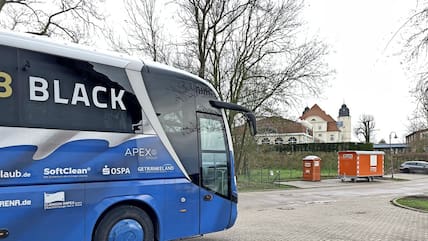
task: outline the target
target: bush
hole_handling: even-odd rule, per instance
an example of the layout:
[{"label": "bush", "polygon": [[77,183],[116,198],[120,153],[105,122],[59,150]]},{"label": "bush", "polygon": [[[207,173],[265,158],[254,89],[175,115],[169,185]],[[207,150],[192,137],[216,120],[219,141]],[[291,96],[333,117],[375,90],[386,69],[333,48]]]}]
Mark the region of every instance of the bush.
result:
[{"label": "bush", "polygon": [[[309,155],[315,155],[321,158],[321,167],[322,175],[334,176],[337,175],[337,153],[333,152],[283,152],[271,151],[266,149],[262,149],[254,153],[247,154],[243,166],[238,175],[253,175],[254,172],[260,173],[260,170],[270,170],[279,171],[283,173],[294,173],[291,175],[281,175],[284,177],[294,179],[298,176],[302,177],[303,159]],[[294,174],[298,172],[298,175]]]}]

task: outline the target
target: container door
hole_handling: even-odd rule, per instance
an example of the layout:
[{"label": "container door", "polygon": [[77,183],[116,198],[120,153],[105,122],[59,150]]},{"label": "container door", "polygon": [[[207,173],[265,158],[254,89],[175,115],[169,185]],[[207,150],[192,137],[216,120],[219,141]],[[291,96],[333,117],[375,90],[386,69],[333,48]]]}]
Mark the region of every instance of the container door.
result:
[{"label": "container door", "polygon": [[230,164],[228,154],[228,147],[222,116],[203,114],[198,114],[199,145],[201,165],[201,185],[200,200],[201,204],[200,217],[200,232],[205,233],[217,231],[225,229],[229,223],[232,204],[230,200],[231,195],[230,188]]}]

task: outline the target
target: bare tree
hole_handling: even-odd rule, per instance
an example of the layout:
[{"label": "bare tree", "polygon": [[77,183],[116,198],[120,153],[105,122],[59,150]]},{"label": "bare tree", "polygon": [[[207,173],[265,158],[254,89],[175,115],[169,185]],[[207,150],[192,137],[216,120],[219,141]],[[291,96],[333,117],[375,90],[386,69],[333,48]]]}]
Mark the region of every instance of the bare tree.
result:
[{"label": "bare tree", "polygon": [[404,47],[407,59],[412,70],[416,72],[414,89],[412,88],[411,93],[415,99],[417,104],[416,104],[415,109],[411,117],[409,117],[409,125],[408,127],[409,131],[416,131],[424,128],[428,128],[428,71],[427,67],[428,60],[427,56],[428,46],[428,1],[426,0],[417,1],[416,8],[412,14],[396,33],[394,37],[400,32],[407,36]]},{"label": "bare tree", "polygon": [[[298,18],[304,4],[299,0],[239,0],[235,1],[217,0],[180,0],[177,5],[184,28],[181,34],[175,37],[174,50],[168,49],[164,51],[165,47],[159,22],[156,13],[156,6],[154,1],[127,0],[127,10],[129,17],[127,33],[132,39],[127,43],[117,40],[116,49],[128,52],[140,51],[161,62],[171,62],[178,67],[189,71],[210,82],[219,93],[221,100],[244,105],[258,113],[275,112],[286,106],[296,103],[301,98],[308,94],[312,96],[319,94],[325,79],[330,73],[323,61],[323,57],[327,54],[327,49],[324,44],[314,39],[302,41],[303,37],[298,34],[302,24]],[[229,124],[234,124],[236,112],[229,112]],[[163,57],[165,52],[171,53],[172,57]],[[240,166],[241,157],[237,157],[237,166]],[[236,150],[242,150],[243,141]]]},{"label": "bare tree", "polygon": [[186,30],[188,39],[186,46],[187,47],[191,48],[192,57],[196,58],[199,65],[197,68],[197,75],[202,78],[207,78],[205,73],[208,67],[208,62],[211,57],[209,52],[214,48],[222,34],[230,35],[230,28],[238,19],[250,3],[249,1],[235,1],[213,0],[184,0],[179,2],[180,9],[183,10],[181,15],[183,23],[189,31]]},{"label": "bare tree", "polygon": [[157,0],[125,0],[124,3],[127,14],[127,18],[125,21],[124,30],[127,34],[126,40],[121,40],[119,36],[115,33],[115,30],[111,29],[108,33],[107,37],[115,50],[135,54],[141,54],[145,56],[149,56],[153,61],[168,63],[169,61],[170,52],[164,36],[164,23],[160,22],[161,11],[156,1]]},{"label": "bare tree", "polygon": [[374,118],[372,115],[362,114],[359,119],[358,124],[358,125],[354,130],[355,135],[359,138],[363,138],[366,144],[367,143],[371,143],[372,138],[374,135],[375,127],[375,123]]},{"label": "bare tree", "polygon": [[298,44],[296,36],[298,29],[301,25],[297,18],[303,5],[298,1],[294,0],[282,1],[263,1],[259,0],[245,1],[195,0],[186,0],[181,2],[181,6],[186,14],[183,19],[190,35],[186,46],[192,50],[191,56],[198,60],[198,66],[191,70],[214,85],[223,100],[248,106],[257,111],[269,110],[281,103],[289,104],[306,93],[318,94],[325,78],[328,74],[322,59],[327,53],[326,46],[320,42],[313,40]]},{"label": "bare tree", "polygon": [[74,42],[78,42],[89,39],[91,33],[98,25],[98,23],[104,20],[104,16],[97,11],[99,2],[100,4],[104,0],[56,0],[47,2],[36,0],[0,0],[0,26],[4,28],[16,31],[21,31],[39,35],[53,36],[70,40]]},{"label": "bare tree", "polygon": [[428,76],[428,72],[423,74],[419,78],[416,85],[411,92],[413,96],[416,100],[417,105],[413,113],[411,118],[408,119],[410,124],[408,129],[412,132],[423,129],[428,128]]},{"label": "bare tree", "polygon": [[[197,61],[186,61],[186,63],[198,63],[198,65],[188,66],[190,71],[211,82],[219,93],[221,100],[244,105],[259,113],[278,111],[280,106],[290,105],[306,94],[317,95],[329,72],[323,62],[323,58],[327,53],[327,47],[315,39],[298,43],[298,31],[301,26],[298,17],[303,6],[302,2],[295,0],[273,1],[251,0],[247,1],[195,0],[182,0],[180,4],[183,14],[182,19],[188,30],[187,50],[191,50],[185,55]],[[229,122],[233,125],[234,113],[230,113]],[[237,165],[239,168],[241,159],[238,151]]]},{"label": "bare tree", "polygon": [[0,0],[0,13],[3,7],[6,3],[8,1],[4,0]]}]

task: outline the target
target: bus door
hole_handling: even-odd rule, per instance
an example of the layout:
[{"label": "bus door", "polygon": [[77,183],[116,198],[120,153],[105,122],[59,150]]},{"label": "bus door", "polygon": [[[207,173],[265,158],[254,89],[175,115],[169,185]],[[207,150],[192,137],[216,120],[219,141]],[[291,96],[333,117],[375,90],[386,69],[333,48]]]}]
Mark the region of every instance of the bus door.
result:
[{"label": "bus door", "polygon": [[227,227],[229,223],[231,210],[230,191],[230,166],[228,158],[228,148],[225,128],[222,117],[215,115],[198,113],[199,150],[199,154],[201,165],[201,180],[200,184],[202,188],[200,192],[200,232],[205,233],[223,230]]}]

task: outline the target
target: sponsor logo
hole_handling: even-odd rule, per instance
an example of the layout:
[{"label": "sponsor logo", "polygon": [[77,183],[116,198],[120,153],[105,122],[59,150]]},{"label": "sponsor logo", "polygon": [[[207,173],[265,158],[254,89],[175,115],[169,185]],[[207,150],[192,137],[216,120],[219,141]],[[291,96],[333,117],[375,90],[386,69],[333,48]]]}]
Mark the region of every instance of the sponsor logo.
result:
[{"label": "sponsor logo", "polygon": [[27,199],[21,200],[18,199],[14,200],[0,200],[0,208],[18,207],[25,206],[31,206],[32,202],[32,201]]},{"label": "sponsor logo", "polygon": [[12,87],[11,86],[12,82],[12,78],[8,73],[4,72],[0,72],[0,98],[8,98],[12,95],[13,91]]},{"label": "sponsor logo", "polygon": [[130,168],[120,167],[110,167],[106,165],[105,165],[103,169],[102,170],[102,175],[106,176],[111,175],[130,175],[131,173]]},{"label": "sponsor logo", "polygon": [[78,168],[66,167],[64,168],[58,167],[56,168],[44,168],[43,170],[43,174],[45,178],[60,178],[65,177],[63,178],[70,177],[87,177],[89,172],[91,171],[91,167],[85,168]]},{"label": "sponsor logo", "polygon": [[68,208],[79,207],[83,206],[81,201],[66,201],[65,194],[64,190],[59,192],[51,193],[44,193],[44,209],[47,210],[51,209]]},{"label": "sponsor logo", "polygon": [[0,170],[0,179],[18,178],[27,178],[31,177],[31,173],[27,172],[24,172],[17,170],[10,171]]},{"label": "sponsor logo", "polygon": [[[54,103],[68,105],[76,105],[80,103],[87,107],[94,106],[101,109],[109,108],[115,110],[119,108],[124,111],[126,110],[123,99],[125,92],[124,90],[117,90],[113,88],[108,89],[102,86],[97,86],[90,88],[81,83],[75,83],[72,96],[64,97],[61,93],[60,80],[53,80],[53,89],[47,80],[39,77],[30,76],[29,79],[30,101],[45,102],[52,98],[51,93],[53,93],[53,99]],[[98,98],[102,95],[111,97],[109,101],[103,102]]]},{"label": "sponsor logo", "polygon": [[162,173],[171,172],[175,170],[174,166],[170,164],[166,164],[162,166],[142,166],[138,167],[138,172],[143,173]]},{"label": "sponsor logo", "polygon": [[157,159],[157,151],[156,149],[148,148],[127,148],[125,152],[124,156],[134,156],[143,157],[150,160]]}]

